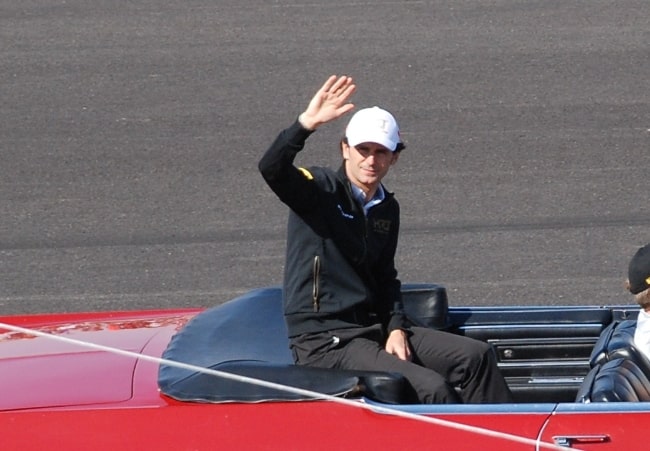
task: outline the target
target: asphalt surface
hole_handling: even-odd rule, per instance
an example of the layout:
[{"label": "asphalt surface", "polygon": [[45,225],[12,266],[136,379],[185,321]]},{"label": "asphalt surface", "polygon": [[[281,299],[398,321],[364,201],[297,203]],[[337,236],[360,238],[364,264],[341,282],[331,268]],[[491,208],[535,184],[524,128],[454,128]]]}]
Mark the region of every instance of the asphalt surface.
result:
[{"label": "asphalt surface", "polygon": [[[339,0],[294,2],[253,0],[27,1],[0,0],[0,314],[216,305],[256,287],[280,284],[283,267],[286,208],[270,193],[257,172],[257,160],[280,130],[291,123],[329,74],[352,74],[359,88],[353,99],[358,107],[381,105],[396,114],[408,146],[385,182],[402,206],[402,233],[397,263],[403,282],[436,282],[446,285],[451,305],[524,304],[627,304],[632,300],[622,287],[629,258],[638,247],[650,241],[650,77],[650,6],[646,0],[483,0],[352,2]],[[298,163],[339,165],[338,143],[344,121],[318,130]]]}]

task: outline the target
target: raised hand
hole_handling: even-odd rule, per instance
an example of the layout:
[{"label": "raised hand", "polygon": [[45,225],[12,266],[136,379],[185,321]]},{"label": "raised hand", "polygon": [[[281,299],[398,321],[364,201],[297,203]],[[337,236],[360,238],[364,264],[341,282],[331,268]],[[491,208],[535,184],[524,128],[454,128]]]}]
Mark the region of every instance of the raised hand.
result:
[{"label": "raised hand", "polygon": [[332,75],[327,80],[314,96],[310,102],[306,110],[299,116],[299,120],[303,127],[310,130],[314,130],[321,125],[339,118],[354,108],[354,104],[347,102],[356,88],[351,77]]}]

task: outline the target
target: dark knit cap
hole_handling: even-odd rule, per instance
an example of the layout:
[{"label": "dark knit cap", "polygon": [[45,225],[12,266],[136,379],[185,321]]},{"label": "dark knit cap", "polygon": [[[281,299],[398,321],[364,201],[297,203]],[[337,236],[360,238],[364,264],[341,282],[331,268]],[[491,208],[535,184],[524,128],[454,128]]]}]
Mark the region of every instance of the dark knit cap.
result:
[{"label": "dark knit cap", "polygon": [[650,244],[638,249],[629,264],[628,274],[629,286],[630,293],[637,294],[649,288],[650,288]]}]

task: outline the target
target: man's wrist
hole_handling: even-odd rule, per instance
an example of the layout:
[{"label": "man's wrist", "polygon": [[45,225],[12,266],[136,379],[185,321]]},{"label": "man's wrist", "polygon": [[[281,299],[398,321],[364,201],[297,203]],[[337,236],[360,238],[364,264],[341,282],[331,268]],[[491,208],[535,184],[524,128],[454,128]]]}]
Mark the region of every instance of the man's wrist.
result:
[{"label": "man's wrist", "polygon": [[299,115],[298,120],[302,127],[306,129],[306,130],[313,131],[318,127],[318,123],[311,118],[305,113],[304,112]]}]

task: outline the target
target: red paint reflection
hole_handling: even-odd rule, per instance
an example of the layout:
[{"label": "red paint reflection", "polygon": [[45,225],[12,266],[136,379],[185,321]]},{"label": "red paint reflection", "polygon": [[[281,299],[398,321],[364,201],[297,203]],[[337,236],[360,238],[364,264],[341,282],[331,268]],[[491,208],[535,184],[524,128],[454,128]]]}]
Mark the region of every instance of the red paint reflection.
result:
[{"label": "red paint reflection", "polygon": [[[101,321],[81,321],[81,322],[41,326],[33,327],[34,330],[55,335],[63,335],[81,332],[115,331],[137,329],[145,329],[171,327],[177,332],[188,322],[191,316],[184,315],[182,316],[177,316],[150,318],[144,319],[143,318],[133,319]],[[0,342],[7,341],[29,339],[37,338],[35,335],[22,332],[9,331],[4,333],[0,333]]]}]

